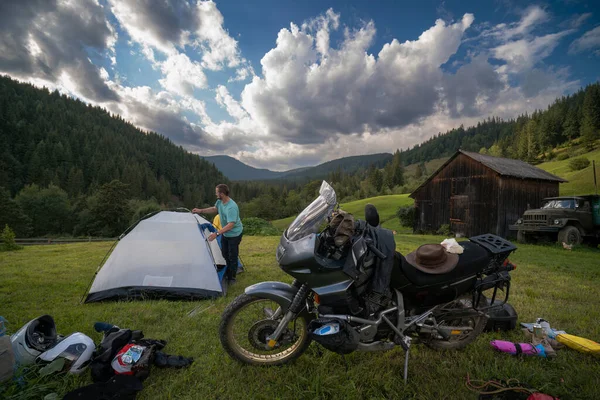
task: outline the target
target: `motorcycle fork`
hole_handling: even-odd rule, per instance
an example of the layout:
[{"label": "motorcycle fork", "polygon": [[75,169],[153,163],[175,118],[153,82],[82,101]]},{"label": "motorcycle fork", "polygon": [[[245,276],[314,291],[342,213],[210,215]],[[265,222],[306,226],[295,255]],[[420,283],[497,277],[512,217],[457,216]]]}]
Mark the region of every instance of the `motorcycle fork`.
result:
[{"label": "motorcycle fork", "polygon": [[[287,326],[302,310],[304,303],[309,292],[309,288],[306,284],[302,284],[293,299],[288,309],[285,313],[282,319],[273,333],[266,338],[267,342],[266,346],[267,350],[274,349],[283,331],[287,328]],[[276,312],[277,314],[281,313],[281,306]]]}]

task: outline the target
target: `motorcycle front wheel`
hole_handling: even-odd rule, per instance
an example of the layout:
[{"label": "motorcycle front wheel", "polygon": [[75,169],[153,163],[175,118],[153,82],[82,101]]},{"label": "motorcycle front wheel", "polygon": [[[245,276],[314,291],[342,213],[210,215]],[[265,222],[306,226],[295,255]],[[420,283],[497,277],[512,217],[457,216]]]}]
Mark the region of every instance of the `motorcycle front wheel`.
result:
[{"label": "motorcycle front wheel", "polygon": [[274,332],[284,314],[280,309],[280,305],[273,300],[242,294],[235,299],[224,311],[219,329],[220,340],[227,353],[234,359],[246,364],[255,365],[281,365],[296,359],[305,352],[311,341],[307,331],[308,321],[306,317],[302,315],[291,321],[280,337],[274,349],[267,349],[267,337]]}]

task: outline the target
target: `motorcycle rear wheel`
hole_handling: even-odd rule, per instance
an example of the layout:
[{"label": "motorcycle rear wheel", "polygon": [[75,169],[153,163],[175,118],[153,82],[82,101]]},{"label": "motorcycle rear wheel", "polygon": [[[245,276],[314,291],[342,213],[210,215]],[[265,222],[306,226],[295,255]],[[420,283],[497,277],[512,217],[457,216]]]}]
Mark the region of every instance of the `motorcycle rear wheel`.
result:
[{"label": "motorcycle rear wheel", "polygon": [[[453,336],[451,336],[448,340],[442,339],[430,339],[425,341],[425,344],[432,349],[441,350],[456,350],[464,348],[475,340],[483,331],[487,322],[487,317],[484,315],[465,317],[457,319],[450,315],[441,319],[437,319],[438,324],[449,326],[464,326],[465,324],[473,328],[469,333]],[[449,304],[458,309],[471,308],[471,300],[467,298],[460,298]]]},{"label": "motorcycle rear wheel", "polygon": [[[293,361],[304,353],[310,344],[311,340],[307,332],[308,322],[306,316],[301,315],[289,323],[287,331],[283,333],[277,346],[271,350],[266,349],[266,337],[273,333],[281,318],[271,319],[270,313],[275,312],[280,305],[273,300],[242,294],[235,299],[224,311],[219,329],[220,340],[223,347],[232,358],[245,364],[256,365],[267,365],[271,366],[280,365]],[[252,313],[245,318],[243,314],[246,310]]]}]

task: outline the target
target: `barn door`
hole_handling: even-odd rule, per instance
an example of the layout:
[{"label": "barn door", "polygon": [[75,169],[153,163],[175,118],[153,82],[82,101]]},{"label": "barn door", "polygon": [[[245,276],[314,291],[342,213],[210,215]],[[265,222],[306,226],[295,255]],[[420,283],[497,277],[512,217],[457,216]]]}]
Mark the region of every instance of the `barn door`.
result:
[{"label": "barn door", "polygon": [[467,232],[468,223],[469,215],[469,203],[467,195],[455,195],[450,197],[450,227],[452,232],[454,232],[457,237],[462,237],[466,236]]}]

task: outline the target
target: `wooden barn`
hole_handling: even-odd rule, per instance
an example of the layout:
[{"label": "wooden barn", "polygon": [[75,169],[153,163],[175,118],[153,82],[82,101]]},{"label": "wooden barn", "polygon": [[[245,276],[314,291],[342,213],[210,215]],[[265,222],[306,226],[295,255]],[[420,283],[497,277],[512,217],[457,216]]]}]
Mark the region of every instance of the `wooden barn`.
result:
[{"label": "wooden barn", "polygon": [[509,234],[509,225],[514,223],[526,209],[540,207],[542,199],[559,195],[559,184],[565,180],[522,161],[497,157],[459,150],[409,196],[415,200],[416,213],[414,227],[415,231],[435,231],[445,224],[449,224],[452,232],[459,236],[472,236],[487,233],[492,233],[506,238]]}]

